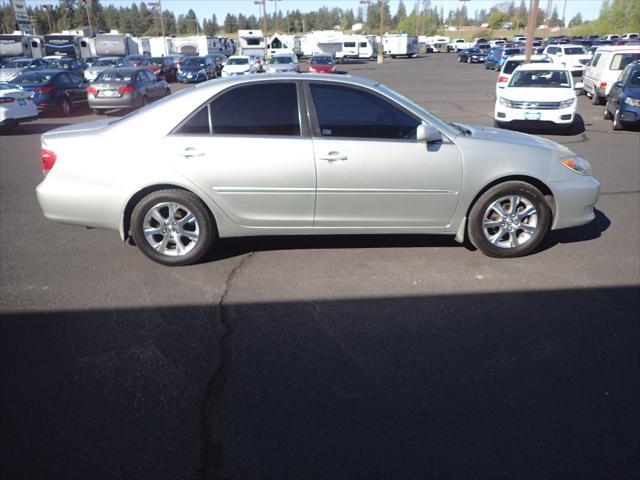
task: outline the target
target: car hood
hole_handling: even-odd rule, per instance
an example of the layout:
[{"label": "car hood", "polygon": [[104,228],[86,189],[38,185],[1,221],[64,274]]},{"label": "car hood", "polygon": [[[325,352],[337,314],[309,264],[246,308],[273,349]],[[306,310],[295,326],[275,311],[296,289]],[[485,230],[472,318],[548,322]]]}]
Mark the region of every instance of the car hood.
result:
[{"label": "car hood", "polygon": [[568,148],[560,144],[544,138],[524,133],[496,128],[477,125],[468,125],[455,122],[456,124],[468,129],[471,131],[471,138],[479,140],[488,140],[534,147],[540,147],[549,148],[564,152],[571,152]]},{"label": "car hood", "polygon": [[231,73],[248,71],[251,67],[247,64],[248,65],[226,65],[223,69],[223,71]]},{"label": "car hood", "polygon": [[640,99],[640,86],[638,87],[626,87],[624,90],[624,94],[629,97],[635,98],[636,99]]},{"label": "car hood", "polygon": [[205,69],[207,67],[193,66],[181,66],[180,70],[183,72],[191,73],[195,73]]},{"label": "car hood", "polygon": [[570,99],[575,97],[574,91],[570,88],[510,88],[508,87],[500,92],[499,96],[514,101],[547,102],[557,102]]}]

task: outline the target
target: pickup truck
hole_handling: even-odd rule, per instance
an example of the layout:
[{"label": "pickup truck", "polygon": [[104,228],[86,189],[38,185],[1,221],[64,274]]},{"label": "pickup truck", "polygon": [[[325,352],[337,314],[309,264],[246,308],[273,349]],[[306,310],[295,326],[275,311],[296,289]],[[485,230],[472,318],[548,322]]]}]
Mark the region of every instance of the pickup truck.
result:
[{"label": "pickup truck", "polygon": [[461,50],[468,48],[471,48],[475,46],[475,42],[468,42],[462,38],[454,39],[447,45],[447,52],[453,52],[457,53]]}]

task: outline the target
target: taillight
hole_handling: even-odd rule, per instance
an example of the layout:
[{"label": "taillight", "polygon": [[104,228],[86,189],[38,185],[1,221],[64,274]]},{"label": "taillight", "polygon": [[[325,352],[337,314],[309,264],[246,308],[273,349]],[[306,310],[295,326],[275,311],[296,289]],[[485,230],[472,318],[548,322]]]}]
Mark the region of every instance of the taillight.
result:
[{"label": "taillight", "polygon": [[4,98],[0,98],[0,104],[12,103],[15,102],[16,99],[12,97],[2,97]]},{"label": "taillight", "polygon": [[607,84],[606,82],[602,82],[599,84],[599,88],[602,89],[606,89]]},{"label": "taillight", "polygon": [[47,93],[51,93],[54,91],[54,87],[49,85],[50,86],[45,86],[37,88],[34,91],[39,94]]},{"label": "taillight", "polygon": [[498,81],[496,82],[501,83],[503,83],[508,81],[510,79],[507,77],[503,76],[499,76]]},{"label": "taillight", "polygon": [[133,86],[129,85],[124,85],[126,86],[120,86],[118,89],[119,93],[123,95],[133,93],[135,89]]},{"label": "taillight", "polygon": [[41,163],[43,172],[48,173],[53,167],[55,163],[57,158],[56,154],[52,151],[44,149],[42,149],[40,155],[41,159]]},{"label": "taillight", "polygon": [[93,86],[89,86],[87,89],[87,93],[90,94],[95,94],[97,93],[97,89]]}]

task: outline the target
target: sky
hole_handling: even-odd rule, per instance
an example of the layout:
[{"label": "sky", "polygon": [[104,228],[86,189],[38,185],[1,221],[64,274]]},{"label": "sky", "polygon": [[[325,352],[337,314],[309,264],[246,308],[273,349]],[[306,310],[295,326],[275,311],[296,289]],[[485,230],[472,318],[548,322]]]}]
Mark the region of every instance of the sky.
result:
[{"label": "sky", "polygon": [[[205,18],[210,19],[214,13],[220,25],[227,13],[259,16],[261,11],[261,5],[256,5],[253,0],[162,0],[163,9],[171,10],[177,15],[186,13],[190,8],[194,10],[200,21]],[[277,0],[278,9],[284,12],[297,9],[303,12],[313,11],[325,6],[329,8],[339,7],[343,9],[351,8],[356,12],[361,0],[340,0],[336,1],[328,0],[323,1],[313,0]],[[565,18],[568,22],[576,13],[581,12],[583,20],[592,20],[597,18],[603,0],[566,0],[566,12]],[[471,16],[476,10],[487,9],[505,0],[468,0],[466,4]],[[446,17],[448,9],[460,8],[461,0],[431,0],[431,6],[444,7]],[[133,0],[100,0],[103,5],[129,6]],[[54,0],[26,0],[28,5],[49,4],[57,3]],[[551,0],[558,9],[561,18],[565,0]],[[391,14],[395,13],[401,0],[389,0]],[[408,12],[415,6],[416,0],[403,0]],[[267,11],[272,13],[275,7],[274,0],[267,0]],[[545,12],[548,0],[540,0],[540,8]],[[520,4],[520,0],[515,0],[516,6]],[[529,0],[524,0],[527,5],[529,5]]]}]

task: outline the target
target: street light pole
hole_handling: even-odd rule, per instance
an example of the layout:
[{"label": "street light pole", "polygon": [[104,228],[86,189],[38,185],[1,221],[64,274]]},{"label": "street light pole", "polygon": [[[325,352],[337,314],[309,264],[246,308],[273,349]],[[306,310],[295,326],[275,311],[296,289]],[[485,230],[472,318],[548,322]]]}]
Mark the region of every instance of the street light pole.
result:
[{"label": "street light pole", "polygon": [[462,2],[462,6],[460,10],[459,19],[459,31],[461,32],[462,30],[464,17],[463,14],[465,10],[466,1],[469,1],[467,0],[461,0]]},{"label": "street light pole", "polygon": [[50,10],[51,5],[47,4],[45,6],[45,10],[48,22],[49,28],[49,33],[53,33],[53,29],[50,14]]},{"label": "street light pole", "polygon": [[384,60],[384,48],[383,44],[384,24],[384,0],[380,0],[380,47],[378,51],[377,60],[377,64],[382,64]]},{"label": "street light pole", "polygon": [[254,4],[263,6],[262,7],[262,17],[263,29],[262,36],[263,34],[264,54],[264,58],[266,61],[267,55],[267,44],[266,40],[267,36],[266,10],[266,0],[254,0]]},{"label": "street light pole", "polygon": [[525,54],[525,63],[530,63],[531,56],[532,52],[533,42],[533,38],[535,34],[536,28],[537,16],[539,4],[539,0],[530,0],[530,6],[527,29],[526,37]]},{"label": "street light pole", "polygon": [[275,33],[277,33],[279,29],[278,21],[278,17],[277,12],[278,14],[277,5],[278,0],[268,0],[274,2],[274,11],[275,29]]}]

